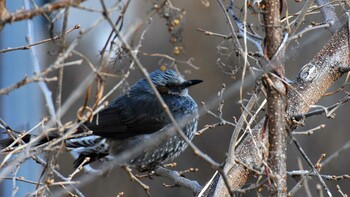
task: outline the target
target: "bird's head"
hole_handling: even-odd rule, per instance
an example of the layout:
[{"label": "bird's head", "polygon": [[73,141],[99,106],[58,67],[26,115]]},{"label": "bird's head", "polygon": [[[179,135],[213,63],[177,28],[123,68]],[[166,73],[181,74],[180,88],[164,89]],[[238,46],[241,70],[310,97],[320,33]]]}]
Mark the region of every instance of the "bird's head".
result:
[{"label": "bird's head", "polygon": [[[180,75],[175,71],[170,69],[167,69],[163,71],[161,70],[157,70],[151,73],[150,72],[150,77],[160,94],[165,95],[176,95],[183,96],[188,94],[188,92],[187,88],[202,82],[202,80],[186,80]],[[148,92],[153,92],[150,88],[147,82],[146,81],[145,88],[146,88]]]}]

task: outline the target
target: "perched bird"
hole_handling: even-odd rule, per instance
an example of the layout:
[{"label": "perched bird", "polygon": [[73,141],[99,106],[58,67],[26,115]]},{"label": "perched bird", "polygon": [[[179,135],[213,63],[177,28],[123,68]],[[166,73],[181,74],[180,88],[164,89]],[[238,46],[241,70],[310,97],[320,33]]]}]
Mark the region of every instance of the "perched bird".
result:
[{"label": "perched bird", "polygon": [[[92,122],[83,124],[84,128],[92,131],[92,135],[84,137],[66,140],[66,147],[75,150],[79,153],[79,157],[74,161],[74,166],[77,167],[83,162],[86,157],[90,157],[89,163],[107,156],[118,157],[118,154],[124,153],[143,142],[152,140],[153,136],[167,131],[172,125],[171,121],[166,113],[163,109],[146,79],[142,79],[137,82],[123,95],[118,97],[106,108],[94,116]],[[180,122],[186,120],[184,124],[180,124],[183,131],[191,141],[196,131],[198,122],[198,107],[196,103],[188,93],[188,88],[202,82],[201,80],[186,80],[175,71],[170,69],[163,70],[157,70],[149,74],[150,78],[170,110],[176,121]],[[150,169],[177,156],[187,147],[187,143],[177,134],[163,139],[155,145],[148,146],[136,155],[131,155],[130,160],[122,164],[134,166],[140,169]]]}]

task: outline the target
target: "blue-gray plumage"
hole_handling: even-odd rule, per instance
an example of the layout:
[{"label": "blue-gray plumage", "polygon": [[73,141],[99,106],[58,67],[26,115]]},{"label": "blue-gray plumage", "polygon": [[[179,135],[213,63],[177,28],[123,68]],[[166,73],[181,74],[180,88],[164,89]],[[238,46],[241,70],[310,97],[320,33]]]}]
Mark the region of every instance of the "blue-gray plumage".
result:
[{"label": "blue-gray plumage", "polygon": [[[86,123],[85,126],[94,133],[92,136],[68,140],[66,142],[67,147],[78,150],[80,156],[74,163],[75,167],[79,166],[85,157],[90,157],[90,162],[97,160],[108,155],[116,157],[121,153],[129,150],[143,141],[152,140],[152,135],[157,133],[164,132],[171,126],[170,120],[157,99],[153,91],[146,80],[142,79],[132,86],[127,93],[115,99],[108,107],[97,114],[91,123]],[[182,121],[183,119],[190,118],[182,128],[184,132],[189,139],[193,138],[197,128],[198,118],[198,107],[196,103],[188,93],[188,87],[203,82],[200,80],[189,80],[187,81],[173,70],[169,69],[164,71],[158,70],[151,73],[150,77],[174,117],[178,121]],[[144,149],[144,151],[136,155],[133,155],[131,160],[124,164],[136,166],[141,169],[148,169],[155,165],[160,164],[175,157],[184,150],[187,146],[186,142],[177,134],[162,141],[155,146],[151,146]]]}]

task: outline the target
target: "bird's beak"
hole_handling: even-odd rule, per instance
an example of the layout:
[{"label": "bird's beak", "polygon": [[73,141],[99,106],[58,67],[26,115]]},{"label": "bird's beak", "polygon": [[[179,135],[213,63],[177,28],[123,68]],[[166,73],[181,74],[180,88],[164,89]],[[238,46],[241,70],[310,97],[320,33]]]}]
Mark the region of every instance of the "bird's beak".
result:
[{"label": "bird's beak", "polygon": [[188,88],[189,87],[200,83],[204,81],[201,80],[188,80],[184,82],[180,85],[184,88]]}]

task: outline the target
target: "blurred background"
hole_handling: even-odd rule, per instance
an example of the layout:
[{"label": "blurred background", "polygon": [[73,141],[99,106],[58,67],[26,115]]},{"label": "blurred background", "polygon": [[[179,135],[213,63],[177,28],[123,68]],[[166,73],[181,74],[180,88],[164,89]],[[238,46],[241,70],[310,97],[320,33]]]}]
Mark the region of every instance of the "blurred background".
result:
[{"label": "blurred background", "polygon": [[[183,10],[181,42],[182,50],[179,55],[174,54],[174,44],[170,43],[171,37],[165,19],[157,14],[151,14],[155,1],[135,1],[130,3],[125,15],[122,33],[130,42],[141,43],[140,52],[148,54],[164,54],[185,62],[190,59],[195,68],[186,63],[176,62],[176,68],[188,79],[201,79],[205,82],[190,89],[190,94],[202,108],[201,102],[205,102],[215,114],[220,102],[218,94],[225,82],[223,117],[227,120],[234,122],[234,118],[239,118],[241,111],[239,92],[243,60],[232,54],[232,42],[221,37],[207,35],[197,30],[198,28],[229,36],[230,31],[222,11],[215,1],[208,1],[208,8],[205,1],[192,1],[180,0],[172,2],[173,6]],[[0,97],[0,115],[14,130],[28,130],[49,114],[38,82],[20,88]],[[345,105],[336,112],[336,119],[328,119],[323,115],[312,117],[307,120],[305,127],[298,129],[304,131],[326,123],[326,128],[310,136],[297,136],[311,160],[315,163],[323,153],[330,155],[349,141],[347,124],[349,107]],[[289,45],[285,62],[286,75],[290,80],[295,80],[299,70],[321,49],[332,34],[327,30],[322,29],[304,34],[301,38]],[[125,170],[115,167],[107,176],[94,179],[79,187],[86,196],[116,196],[120,192],[124,192],[125,196],[146,196],[144,190],[136,183],[131,181]],[[17,51],[0,54],[0,89],[12,85],[26,76],[32,76],[34,72],[31,50]],[[194,139],[195,144],[217,162],[223,163],[234,127],[220,126],[209,130]],[[111,31],[110,25],[104,21],[82,36],[75,50],[88,57],[92,64],[99,65],[100,53]],[[199,168],[198,172],[185,174],[187,178],[197,180],[202,186],[209,180],[215,171],[204,161],[195,155],[191,149],[188,149],[175,160],[177,166],[173,169],[184,170],[191,168]],[[68,99],[84,79],[91,73],[91,69],[84,60],[82,65],[67,66],[64,70],[62,104]],[[78,36],[81,30],[86,30],[103,16],[98,13],[71,7],[68,22],[68,30],[78,24],[82,27],[80,29],[67,35],[68,45]],[[8,24],[0,34],[0,49],[28,44],[24,37],[28,35],[27,21]],[[152,179],[141,179],[148,185],[152,196],[193,196],[192,192],[183,188],[166,188],[163,183],[171,185],[171,182],[160,176]],[[130,61],[114,52],[115,57],[106,70],[115,77],[105,78],[105,92],[109,91],[119,81],[130,65]],[[50,65],[57,59],[59,46],[55,42],[33,47],[42,70]],[[322,168],[322,173],[333,175],[350,174],[349,162],[350,150],[345,150],[341,155]],[[173,62],[163,57],[154,57],[140,54],[139,58],[148,71],[152,71],[165,65],[169,68],[174,68]],[[42,16],[33,19],[35,37],[30,39],[34,42],[50,37],[49,25]],[[19,175],[31,180],[37,180],[42,170],[36,164],[30,161],[27,165],[20,168]],[[111,101],[126,90],[131,85],[143,76],[136,67],[131,72],[126,83],[107,99]],[[68,176],[73,170],[73,157],[67,153],[61,153],[58,165],[63,175]],[[288,147],[288,170],[298,170],[297,159],[302,157],[291,142]],[[62,123],[76,119],[77,110],[83,103],[84,95],[81,96],[62,117]],[[333,193],[336,194],[336,184],[340,185],[344,193],[350,193],[349,180],[325,181]],[[260,16],[249,10],[247,22],[255,24],[257,32],[263,37]],[[203,112],[200,118],[199,130],[209,124],[216,123],[220,120]],[[342,93],[324,98],[317,104],[328,106],[335,103],[346,94]],[[16,196],[23,196],[35,190],[35,186],[21,183]],[[245,81],[243,99],[249,99],[249,94],[254,91],[255,80]],[[2,183],[0,196],[10,196],[12,191],[12,182],[7,180]],[[303,7],[304,2],[294,2],[288,2],[288,13],[295,13]],[[25,6],[21,1],[7,2],[10,13]],[[320,14],[307,17],[301,29],[312,22],[323,22]],[[103,10],[99,1],[86,1],[82,6],[93,9]],[[314,177],[309,182],[310,190],[317,196],[316,184],[320,181]],[[237,15],[243,20],[243,3],[237,2],[235,9]],[[56,82],[50,82],[49,87],[55,99],[56,93]],[[61,31],[60,20],[55,25],[53,32],[57,33]],[[345,79],[334,85],[333,90],[342,85]],[[302,188],[295,196],[306,196]],[[289,187],[295,184],[295,180],[288,178]],[[337,11],[340,17],[345,11],[340,7]],[[255,46],[248,45],[250,51],[256,52]],[[68,60],[78,60],[79,56],[73,55]],[[246,196],[257,196],[256,192],[251,192]],[[115,12],[112,18],[117,18],[120,12]],[[141,33],[145,30],[144,38],[140,41]],[[107,5],[113,5],[114,1],[106,1]],[[303,162],[304,169],[309,169],[307,164]],[[47,1],[36,1],[39,5]],[[144,21],[144,25],[136,26]],[[51,77],[58,74],[52,72]]]}]

